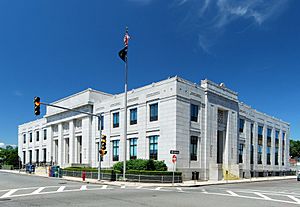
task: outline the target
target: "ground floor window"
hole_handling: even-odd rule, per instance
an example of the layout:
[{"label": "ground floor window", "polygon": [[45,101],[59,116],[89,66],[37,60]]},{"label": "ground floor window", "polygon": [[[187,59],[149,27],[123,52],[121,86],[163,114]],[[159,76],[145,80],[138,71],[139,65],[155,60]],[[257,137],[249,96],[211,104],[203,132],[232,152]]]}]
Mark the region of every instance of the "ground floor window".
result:
[{"label": "ground floor window", "polygon": [[119,140],[114,140],[113,142],[112,140],[113,150],[113,161],[119,161]]},{"label": "ground floor window", "polygon": [[197,161],[197,151],[198,137],[196,136],[191,136],[190,149],[190,160],[193,161]]},{"label": "ground floor window", "polygon": [[258,150],[257,154],[258,152],[257,157],[257,164],[262,164],[262,146],[260,145],[258,145]]},{"label": "ground floor window", "polygon": [[239,156],[239,163],[243,163],[243,148],[244,148],[243,144],[239,144],[239,150],[238,148]]},{"label": "ground floor window", "polygon": [[155,160],[157,160],[158,156],[158,136],[156,135],[154,136],[149,136],[149,152],[150,150],[149,156],[150,154],[149,158]]},{"label": "ground floor window", "polygon": [[137,138],[131,138],[130,141],[130,159],[136,159],[137,157]]}]

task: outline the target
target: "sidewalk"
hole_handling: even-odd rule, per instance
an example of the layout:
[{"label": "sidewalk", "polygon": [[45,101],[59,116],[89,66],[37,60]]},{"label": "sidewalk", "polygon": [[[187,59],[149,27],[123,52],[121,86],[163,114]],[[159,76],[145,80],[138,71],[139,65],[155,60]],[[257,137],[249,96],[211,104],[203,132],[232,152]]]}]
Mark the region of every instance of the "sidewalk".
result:
[{"label": "sidewalk", "polygon": [[[213,185],[235,184],[238,183],[246,183],[257,182],[282,180],[295,179],[296,182],[296,176],[278,176],[276,177],[260,177],[248,179],[233,180],[209,181],[195,181],[191,180],[189,181],[185,181],[182,183],[175,183],[174,186],[176,187],[195,187]],[[86,179],[83,183],[98,184],[106,185],[121,186],[134,186],[155,187],[172,187],[173,185],[170,183],[143,183],[135,182],[113,181],[109,181],[103,180],[99,181],[95,179]],[[0,170],[0,172],[4,172],[32,176],[38,176],[42,177],[49,178],[47,174],[46,173],[38,172],[34,174],[29,174],[22,171],[20,172],[17,170]],[[65,180],[69,181],[82,182],[82,178],[76,177],[63,176],[63,178],[51,178],[54,179],[58,179]]]}]

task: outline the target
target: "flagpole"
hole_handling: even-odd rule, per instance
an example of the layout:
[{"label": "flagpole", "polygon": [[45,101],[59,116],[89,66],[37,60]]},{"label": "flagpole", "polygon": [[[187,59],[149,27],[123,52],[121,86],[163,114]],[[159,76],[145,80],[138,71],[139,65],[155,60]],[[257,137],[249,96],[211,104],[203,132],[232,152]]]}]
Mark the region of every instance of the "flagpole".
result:
[{"label": "flagpole", "polygon": [[[126,176],[125,178],[126,173],[126,169],[127,147],[127,90],[128,72],[128,44],[127,47],[127,53],[125,57],[125,82],[124,91],[125,89],[124,96],[124,153],[123,170],[123,180],[126,181]],[[128,27],[126,27],[126,34],[128,31]]]}]

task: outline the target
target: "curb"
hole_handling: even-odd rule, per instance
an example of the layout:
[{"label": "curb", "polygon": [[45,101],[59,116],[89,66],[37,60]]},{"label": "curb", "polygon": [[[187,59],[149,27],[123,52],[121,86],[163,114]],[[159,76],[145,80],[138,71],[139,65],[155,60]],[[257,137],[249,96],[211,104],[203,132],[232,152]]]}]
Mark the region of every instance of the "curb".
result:
[{"label": "curb", "polygon": [[101,181],[96,180],[92,180],[86,179],[86,181],[83,181],[79,179],[72,179],[72,177],[66,177],[58,178],[50,177],[42,175],[34,174],[28,174],[23,172],[15,171],[4,170],[0,170],[0,172],[16,174],[18,175],[33,176],[44,178],[62,180],[74,182],[86,183],[103,185],[118,186],[134,186],[155,187],[198,187],[214,185],[225,185],[245,183],[264,182],[270,182],[296,179],[296,176],[280,177],[274,177],[266,179],[254,180],[246,179],[248,180],[225,181],[217,181],[214,183],[205,183],[205,181],[202,183],[185,184],[181,183],[180,184],[176,183],[174,185],[170,184],[165,184],[165,185],[153,183],[149,183],[150,185],[144,184],[146,183],[126,182],[117,182],[119,183],[101,180]]}]

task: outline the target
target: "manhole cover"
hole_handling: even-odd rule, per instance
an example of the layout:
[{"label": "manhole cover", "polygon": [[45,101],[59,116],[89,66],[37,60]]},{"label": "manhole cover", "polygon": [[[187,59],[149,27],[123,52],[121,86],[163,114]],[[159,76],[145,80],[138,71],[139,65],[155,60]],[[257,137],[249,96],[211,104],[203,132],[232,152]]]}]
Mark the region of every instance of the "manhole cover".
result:
[{"label": "manhole cover", "polygon": [[8,201],[12,199],[6,198],[0,198],[0,201]]}]

